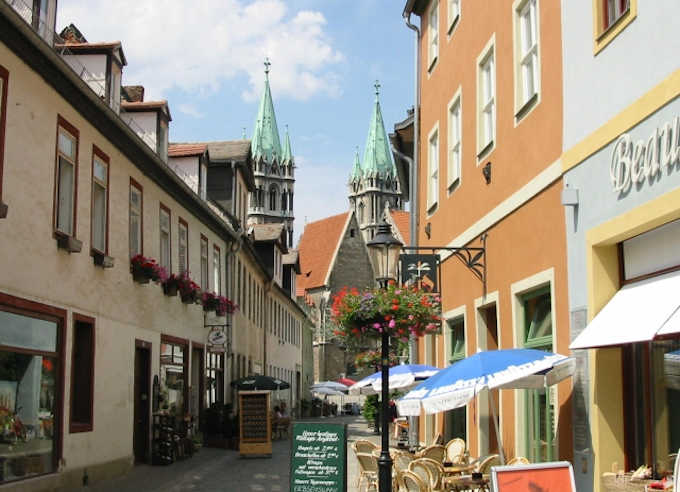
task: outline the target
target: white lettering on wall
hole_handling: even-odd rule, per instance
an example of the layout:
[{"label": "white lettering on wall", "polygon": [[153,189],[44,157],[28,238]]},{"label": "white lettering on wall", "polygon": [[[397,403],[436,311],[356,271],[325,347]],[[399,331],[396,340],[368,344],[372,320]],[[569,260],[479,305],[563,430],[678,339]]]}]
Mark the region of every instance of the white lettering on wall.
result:
[{"label": "white lettering on wall", "polygon": [[651,180],[663,173],[672,171],[673,166],[680,165],[680,116],[676,116],[672,123],[667,123],[660,128],[655,129],[646,141],[642,140],[632,141],[629,134],[622,134],[617,140],[614,146],[610,168],[610,175],[614,192],[621,194],[627,192],[633,184],[642,184],[647,179]]}]

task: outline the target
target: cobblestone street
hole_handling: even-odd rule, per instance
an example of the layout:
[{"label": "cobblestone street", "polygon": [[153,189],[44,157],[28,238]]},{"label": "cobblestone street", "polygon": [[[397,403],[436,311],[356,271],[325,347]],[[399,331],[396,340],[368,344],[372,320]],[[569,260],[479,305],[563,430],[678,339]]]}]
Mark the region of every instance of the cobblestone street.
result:
[{"label": "cobblestone street", "polygon": [[[284,492],[289,490],[289,463],[291,442],[289,438],[273,442],[273,453],[271,459],[241,459],[236,451],[211,448],[203,448],[191,458],[168,466],[157,466],[141,465],[136,467],[128,474],[118,479],[81,488],[79,492],[157,492],[189,492],[232,491],[261,491]],[[358,466],[351,449],[351,443],[358,438],[379,442],[379,436],[373,435],[361,416],[318,419],[319,422],[338,423],[347,423],[348,429],[347,455],[348,459],[348,490],[354,490],[358,475]]]}]

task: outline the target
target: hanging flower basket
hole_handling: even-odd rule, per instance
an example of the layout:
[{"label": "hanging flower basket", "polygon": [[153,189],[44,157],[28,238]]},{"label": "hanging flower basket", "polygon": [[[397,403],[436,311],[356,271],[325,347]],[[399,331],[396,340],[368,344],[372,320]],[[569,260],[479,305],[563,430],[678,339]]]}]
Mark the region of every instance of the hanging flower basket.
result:
[{"label": "hanging flower basket", "polygon": [[[355,365],[357,368],[364,369],[369,368],[378,371],[382,365],[381,350],[370,350],[368,351],[357,354],[355,358]],[[398,356],[394,353],[389,353],[389,367],[396,366],[399,362]]]},{"label": "hanging flower basket", "polygon": [[197,303],[200,297],[200,286],[191,279],[188,271],[183,271],[177,278],[178,291],[180,295],[182,302],[186,304],[193,304]]},{"label": "hanging flower basket", "polygon": [[226,297],[218,295],[212,292],[204,292],[201,297],[201,301],[204,311],[215,311],[216,316],[224,316],[227,314],[231,314],[235,311],[237,307],[235,303]]},{"label": "hanging flower basket", "polygon": [[134,281],[143,284],[149,283],[151,281],[158,282],[161,278],[163,270],[156,262],[153,258],[148,258],[140,254],[139,254],[132,257],[130,261],[130,266]]},{"label": "hanging flower basket", "polygon": [[387,332],[389,336],[402,342],[407,342],[410,337],[420,337],[426,334],[439,332],[441,325],[441,300],[438,294],[433,294],[415,287],[402,287],[392,282],[384,289],[376,289],[360,292],[356,289],[343,288],[333,299],[332,316],[338,327],[334,332],[339,337],[349,339],[370,339],[380,338],[383,332]]},{"label": "hanging flower basket", "polygon": [[175,274],[171,274],[161,281],[163,289],[165,295],[170,296],[176,296],[178,292],[179,288],[179,277]]}]

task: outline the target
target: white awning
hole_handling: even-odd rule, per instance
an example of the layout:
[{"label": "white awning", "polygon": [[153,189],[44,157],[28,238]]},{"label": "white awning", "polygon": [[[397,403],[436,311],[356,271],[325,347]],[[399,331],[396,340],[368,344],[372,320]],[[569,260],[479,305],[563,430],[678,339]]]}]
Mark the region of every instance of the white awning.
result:
[{"label": "white awning", "polygon": [[581,349],[611,346],[653,340],[656,336],[680,333],[680,271],[670,273],[626,285],[620,289],[576,339],[570,344],[570,349]]}]

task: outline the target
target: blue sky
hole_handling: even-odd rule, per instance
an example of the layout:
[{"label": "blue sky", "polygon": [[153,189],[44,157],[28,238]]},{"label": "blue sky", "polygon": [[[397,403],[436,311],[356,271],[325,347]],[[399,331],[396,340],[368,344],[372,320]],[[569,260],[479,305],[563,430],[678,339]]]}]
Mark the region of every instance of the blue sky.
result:
[{"label": "blue sky", "polygon": [[384,0],[202,0],[195,2],[168,0],[160,10],[157,2],[85,0],[60,1],[57,31],[72,21],[90,42],[121,40],[129,64],[124,70],[123,83],[145,85],[147,100],[162,98],[168,99],[173,119],[170,131],[171,141],[229,140],[241,138],[244,126],[249,138],[252,133],[264,76],[263,58],[268,55],[272,62],[270,77],[278,125],[282,136],[287,123],[298,167],[295,198],[296,236],[301,233],[305,223],[347,210],[346,185],[356,146],[363,152],[374,96],[373,81],[380,80],[382,109],[388,133],[396,122],[403,120],[413,103],[413,32],[406,27],[401,16],[404,1]]}]

